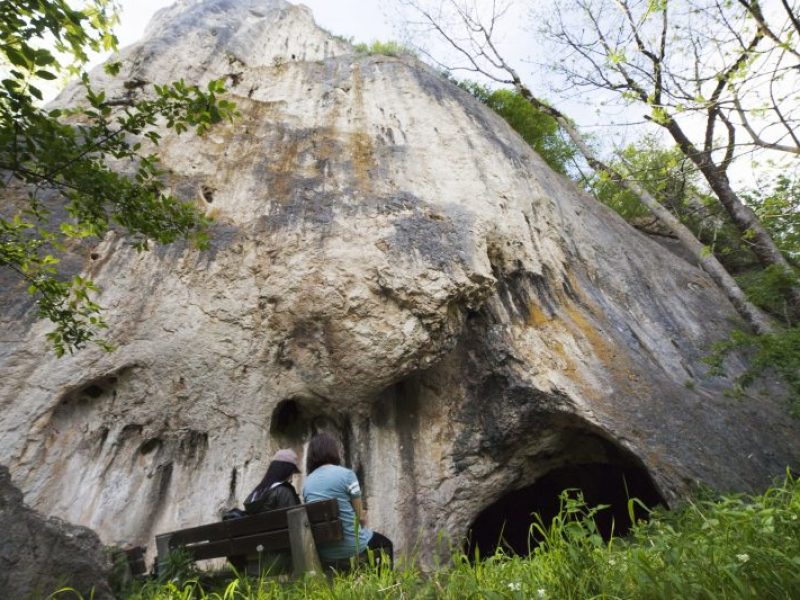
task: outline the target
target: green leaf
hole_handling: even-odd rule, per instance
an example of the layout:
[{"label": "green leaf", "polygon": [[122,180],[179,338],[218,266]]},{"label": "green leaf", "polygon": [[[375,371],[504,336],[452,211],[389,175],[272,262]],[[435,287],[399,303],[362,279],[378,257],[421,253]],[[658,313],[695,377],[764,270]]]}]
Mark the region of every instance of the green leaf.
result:
[{"label": "green leaf", "polygon": [[108,74],[112,76],[118,75],[121,69],[122,65],[121,61],[116,61],[112,62],[104,64],[104,71]]},{"label": "green leaf", "polygon": [[[73,10],[65,0],[35,0],[31,2],[15,2],[0,11],[0,30],[5,31],[2,48],[8,66],[0,85],[0,98],[6,117],[0,120],[0,137],[4,138],[8,156],[2,162],[8,176],[0,181],[0,187],[13,180],[30,188],[26,204],[0,221],[0,268],[11,267],[12,273],[24,279],[24,289],[35,297],[38,315],[51,321],[55,329],[47,335],[57,356],[74,352],[91,342],[109,350],[114,346],[98,337],[105,325],[96,299],[97,287],[82,276],[66,281],[59,260],[73,238],[101,237],[113,221],[137,249],[147,249],[149,241],[166,244],[182,238],[201,246],[207,238],[208,219],[192,205],[183,203],[164,193],[164,177],[154,156],[141,156],[141,136],[157,144],[162,122],[167,122],[177,131],[203,132],[223,118],[232,118],[236,107],[228,101],[221,103],[214,95],[226,91],[222,82],[211,82],[207,92],[181,81],[156,87],[157,97],[137,101],[112,115],[104,91],[94,90],[87,74],[80,71],[89,50],[115,46],[116,40],[112,33],[114,1],[87,0],[84,10]],[[44,96],[32,80],[54,81],[63,74],[75,72],[84,86],[90,107],[47,110],[36,105]],[[64,220],[58,211],[49,213],[36,198],[44,186],[58,195],[69,216]],[[51,51],[41,47],[45,42],[66,55],[70,63],[62,66]],[[108,74],[119,74],[121,64],[117,61],[105,67]],[[72,123],[60,122],[62,116],[70,116]]]},{"label": "green leaf", "polygon": [[11,64],[25,69],[29,69],[30,63],[28,60],[22,53],[12,46],[7,46],[4,50],[6,56]]}]

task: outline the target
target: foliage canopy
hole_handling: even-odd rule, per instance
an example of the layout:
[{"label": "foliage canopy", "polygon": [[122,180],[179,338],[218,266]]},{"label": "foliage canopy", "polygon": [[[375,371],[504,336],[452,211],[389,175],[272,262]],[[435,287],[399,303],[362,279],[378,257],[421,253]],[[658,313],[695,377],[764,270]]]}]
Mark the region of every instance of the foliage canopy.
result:
[{"label": "foliage canopy", "polygon": [[486,86],[473,81],[465,80],[457,84],[504,118],[515,131],[543,158],[551,168],[560,173],[567,174],[569,166],[577,152],[576,148],[565,140],[555,119],[535,108],[515,90],[501,88],[492,90]]},{"label": "foliage canopy", "polygon": [[[707,187],[694,166],[677,147],[664,146],[655,136],[647,135],[637,142],[616,151],[608,163],[614,170],[637,182],[679,219],[706,246],[708,253],[713,253],[730,273],[737,274],[759,267],[757,258],[730,219]],[[664,234],[657,221],[636,195],[601,172],[586,177],[581,183],[598,199],[639,229],[650,234]]]},{"label": "foliage canopy", "polygon": [[[79,78],[85,90],[85,105],[63,109],[42,108],[42,83],[79,72],[90,52],[116,49],[116,39],[111,30],[116,21],[115,4],[107,0],[88,0],[78,9],[65,0],[27,0],[0,3],[0,60],[4,64],[0,89],[0,192],[0,267],[15,273],[35,299],[38,315],[51,321],[56,327],[48,335],[58,356],[82,347],[92,339],[109,348],[97,335],[106,326],[91,295],[98,290],[92,281],[78,275],[69,278],[59,270],[60,258],[67,247],[84,238],[100,238],[112,227],[127,235],[138,250],[146,249],[150,241],[167,244],[183,237],[203,246],[208,221],[193,204],[180,201],[165,190],[156,155],[143,153],[143,142],[156,145],[164,128],[180,133],[192,128],[202,135],[211,125],[236,114],[233,104],[217,97],[225,91],[221,81],[212,81],[205,90],[180,82],[157,87],[138,99],[113,99],[93,90],[85,72]],[[117,72],[120,65],[111,63],[106,70]]]}]

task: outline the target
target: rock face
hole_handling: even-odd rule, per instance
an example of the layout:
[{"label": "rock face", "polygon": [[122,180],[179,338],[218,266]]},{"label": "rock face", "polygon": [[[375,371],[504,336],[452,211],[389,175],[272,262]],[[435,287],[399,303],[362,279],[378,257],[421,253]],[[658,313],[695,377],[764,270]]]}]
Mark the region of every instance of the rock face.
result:
[{"label": "rock face", "polygon": [[5,598],[45,597],[64,586],[71,587],[88,597],[93,589],[95,599],[113,598],[108,583],[110,563],[102,545],[96,534],[87,528],[75,526],[56,518],[46,518],[24,505],[22,493],[12,484],[8,469],[0,465],[0,529],[3,533],[0,539],[0,590]]},{"label": "rock face", "polygon": [[[354,55],[352,49],[315,26],[309,10],[276,0],[210,0],[180,3],[158,14],[142,42],[121,52],[121,76],[93,75],[110,98],[147,92],[128,83],[226,78],[242,118],[200,137],[165,135],[160,151],[174,193],[197,202],[217,219],[210,250],[202,252],[175,246],[138,254],[113,234],[77,260],[101,288],[115,353],[90,349],[60,360],[52,357],[43,336],[49,324],[36,322],[12,290],[3,300],[4,348],[0,358],[0,451],[32,507],[94,528],[107,543],[150,543],[155,533],[217,519],[223,509],[242,500],[264,473],[268,455],[280,446],[302,447],[314,430],[331,430],[342,438],[347,460],[362,480],[370,524],[394,539],[398,548],[431,552],[436,531],[460,540],[480,511],[550,475],[612,466],[643,485],[654,501],[674,502],[697,481],[725,490],[760,487],[799,455],[800,443],[778,392],[737,401],[724,396],[732,381],[707,376],[700,359],[738,323],[733,309],[700,270],[644,237],[546,166],[502,120],[427,67],[412,59]],[[79,101],[79,89],[72,88],[58,102]]]}]

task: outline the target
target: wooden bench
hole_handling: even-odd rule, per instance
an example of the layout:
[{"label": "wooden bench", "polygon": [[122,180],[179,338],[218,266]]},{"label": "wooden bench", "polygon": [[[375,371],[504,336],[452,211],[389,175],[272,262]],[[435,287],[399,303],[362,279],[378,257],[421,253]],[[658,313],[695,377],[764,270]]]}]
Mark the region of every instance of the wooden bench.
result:
[{"label": "wooden bench", "polygon": [[180,548],[185,550],[195,560],[201,560],[224,557],[252,555],[259,553],[277,553],[290,551],[294,575],[299,576],[307,572],[321,572],[316,544],[339,540],[343,538],[337,500],[326,500],[288,508],[270,511],[254,515],[171,532],[156,536],[157,559],[156,564],[160,572],[165,568],[169,553]]}]

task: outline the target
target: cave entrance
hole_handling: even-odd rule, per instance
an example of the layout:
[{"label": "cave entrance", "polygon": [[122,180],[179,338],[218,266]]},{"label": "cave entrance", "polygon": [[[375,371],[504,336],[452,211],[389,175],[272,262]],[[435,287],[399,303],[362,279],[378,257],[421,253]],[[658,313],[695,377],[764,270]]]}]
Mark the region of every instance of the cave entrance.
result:
[{"label": "cave entrance", "polygon": [[310,428],[310,418],[303,406],[297,399],[288,399],[279,402],[273,412],[270,424],[270,436],[286,446],[291,446],[302,444],[304,439],[307,435]]},{"label": "cave entrance", "polygon": [[[631,524],[628,508],[628,498],[637,498],[650,509],[664,502],[645,468],[627,465],[599,463],[569,465],[554,469],[539,478],[531,485],[508,493],[482,511],[477,517],[470,528],[465,549],[469,558],[474,558],[476,549],[481,557],[493,555],[498,544],[508,552],[519,555],[527,555],[541,540],[535,533],[531,536],[531,524],[535,522],[533,514],[538,513],[547,527],[558,513],[560,504],[559,496],[564,489],[575,488],[583,492],[587,505],[592,506],[603,504],[610,506],[596,514],[595,521],[603,538],[608,540],[613,530],[615,536],[625,535],[629,531]],[[648,512],[637,504],[635,512],[636,520],[646,518]]]},{"label": "cave entrance", "polygon": [[274,409],[271,416],[269,429],[273,450],[280,448],[293,448],[302,456],[305,445],[312,436],[324,430],[340,440],[345,454],[345,458],[349,458],[350,446],[350,431],[351,427],[348,415],[330,410],[330,402],[323,398],[308,398],[295,397],[281,400]]}]

